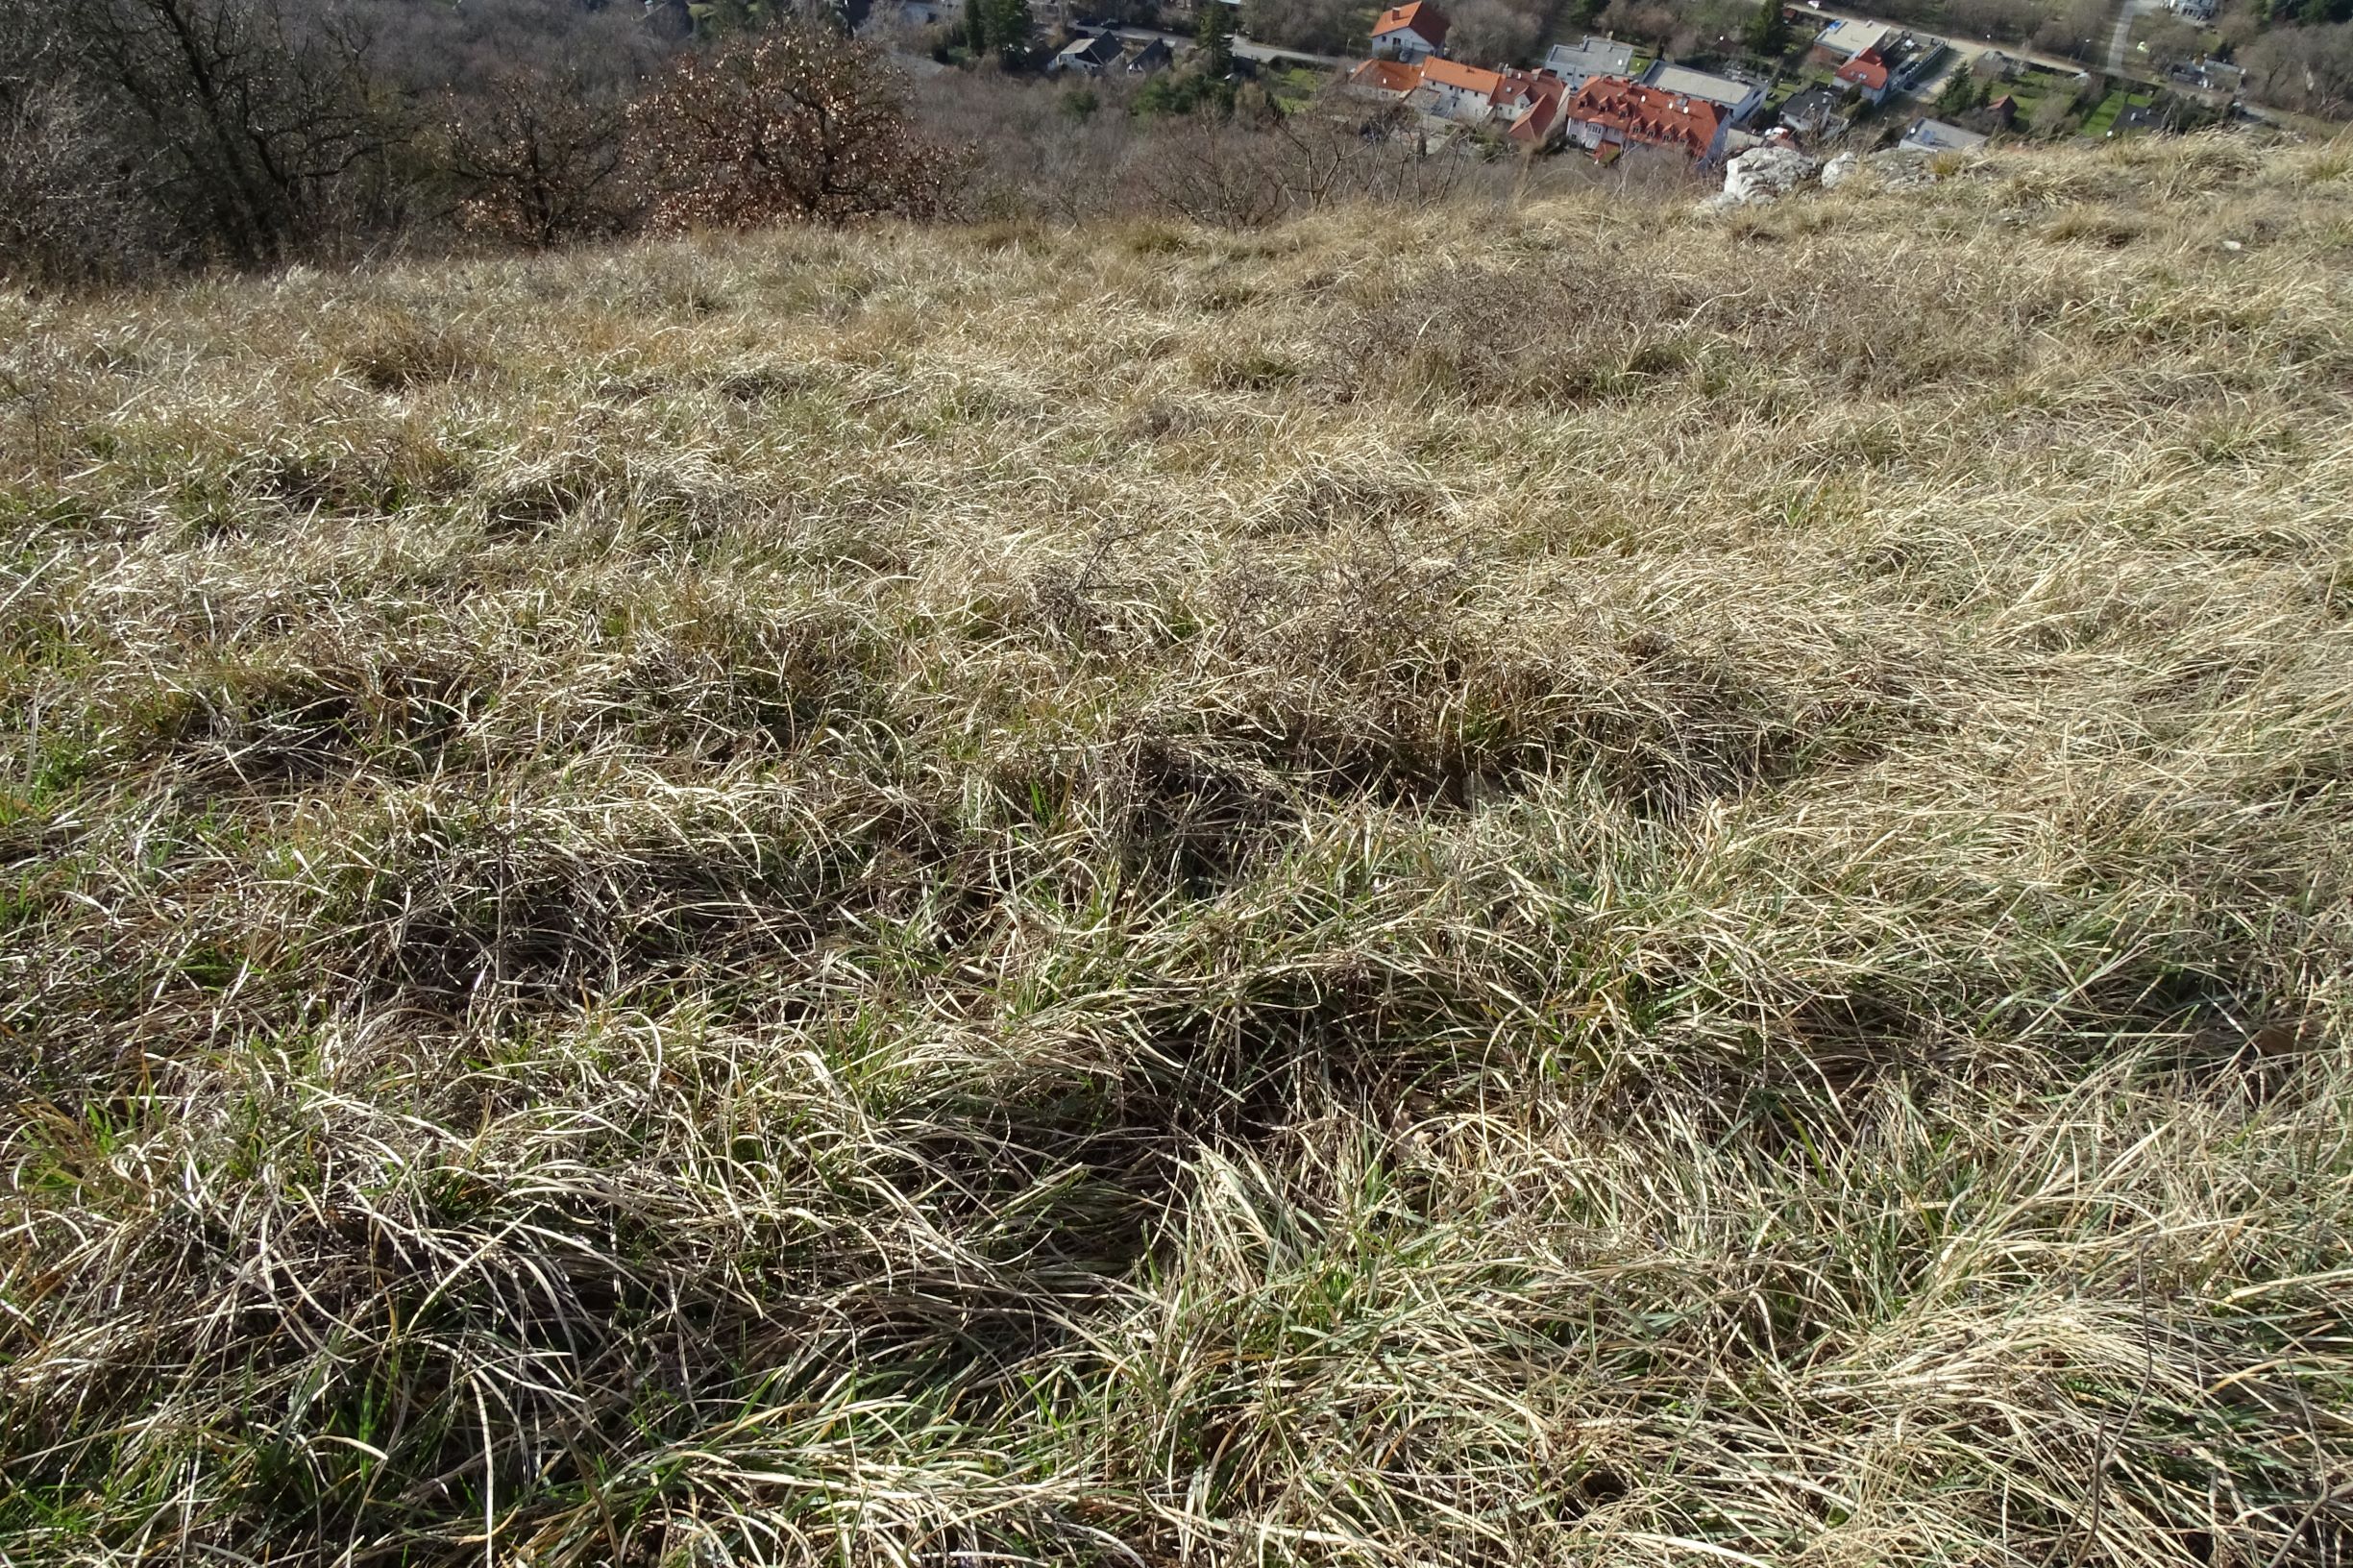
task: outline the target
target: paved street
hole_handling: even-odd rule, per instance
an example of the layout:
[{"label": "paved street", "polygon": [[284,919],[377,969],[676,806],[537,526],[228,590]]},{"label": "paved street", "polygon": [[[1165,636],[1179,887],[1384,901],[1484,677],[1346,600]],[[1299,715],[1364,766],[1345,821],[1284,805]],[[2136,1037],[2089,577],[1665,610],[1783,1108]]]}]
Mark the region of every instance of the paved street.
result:
[{"label": "paved street", "polygon": [[[1954,72],[1972,66],[1980,55],[1991,52],[2071,76],[2087,69],[2085,62],[2018,45],[1933,33],[1921,27],[1908,28],[1916,37],[1938,39],[1955,55],[1954,62],[1915,95],[1927,101]],[[2107,74],[2153,82],[2156,77],[2131,56],[2130,39],[2132,25],[2140,16],[2166,9],[2166,0],[2122,0],[2120,13],[2106,45]],[[1344,69],[1354,64],[1354,60],[1279,48],[1237,36],[1232,42],[1236,56],[1262,62],[1274,60],[1294,61],[1332,69]],[[1861,11],[1807,3],[1804,11],[1826,21],[1836,19],[1901,26]],[[1139,28],[1113,29],[1119,37],[1140,41],[1162,38],[1182,51],[1194,45],[1189,36]]]},{"label": "paved street", "polygon": [[[1804,10],[1826,19],[1845,19],[1905,28],[1919,37],[1939,39],[1960,57],[1959,65],[1973,64],[1977,57],[1991,50],[2010,58],[2071,75],[2087,69],[2084,62],[2009,43],[1937,34],[1924,29],[1891,22],[1869,13],[1808,3]],[[2161,6],[2164,0],[2153,0]]]},{"label": "paved street", "polygon": [[2107,69],[2110,75],[2126,74],[2135,65],[2130,53],[2130,37],[2133,24],[2141,16],[2167,10],[2165,0],[2124,0],[2119,18],[2110,39],[2107,54]]},{"label": "paved street", "polygon": [[[1233,53],[1238,57],[1262,62],[1275,60],[1293,61],[1333,69],[1346,68],[1356,63],[1354,60],[1277,47],[1249,39],[1238,34],[1232,40]],[[1116,37],[1133,41],[1164,40],[1181,51],[1195,46],[1191,36],[1139,28],[1115,28],[1111,30]]]}]

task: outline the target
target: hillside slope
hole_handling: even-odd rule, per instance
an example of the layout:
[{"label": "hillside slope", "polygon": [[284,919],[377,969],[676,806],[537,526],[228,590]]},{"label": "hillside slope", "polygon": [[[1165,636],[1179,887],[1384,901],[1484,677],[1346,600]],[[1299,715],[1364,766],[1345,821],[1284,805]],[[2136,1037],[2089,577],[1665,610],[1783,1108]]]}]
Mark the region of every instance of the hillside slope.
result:
[{"label": "hillside slope", "polygon": [[1848,189],[1726,217],[1605,197],[1525,211],[1348,212],[1253,236],[1173,230],[800,233],[70,303],[0,300],[0,1028],[7,1179],[0,1273],[0,1560],[660,1561],[2341,1563],[2353,1539],[2353,153],[2200,140],[1980,164],[1921,193]]}]

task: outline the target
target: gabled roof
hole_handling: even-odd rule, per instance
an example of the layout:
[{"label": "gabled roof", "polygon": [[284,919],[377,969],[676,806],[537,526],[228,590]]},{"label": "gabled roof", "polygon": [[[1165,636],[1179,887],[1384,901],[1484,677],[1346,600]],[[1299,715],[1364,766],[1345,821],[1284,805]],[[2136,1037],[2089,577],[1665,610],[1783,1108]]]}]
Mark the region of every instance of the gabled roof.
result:
[{"label": "gabled roof", "polygon": [[1568,90],[1565,83],[1548,70],[1529,71],[1507,66],[1496,69],[1497,86],[1491,97],[1498,107],[1517,110],[1543,99],[1565,99]]},{"label": "gabled roof", "polygon": [[1347,79],[1351,86],[1402,95],[1411,92],[1423,83],[1423,69],[1421,65],[1393,61],[1368,60],[1358,66]]},{"label": "gabled roof", "polygon": [[1107,33],[1086,38],[1074,40],[1059,52],[1058,60],[1066,61],[1108,64],[1119,59],[1125,46],[1120,39]]},{"label": "gabled roof", "polygon": [[1630,70],[1633,46],[1608,37],[1586,35],[1575,48],[1565,44],[1555,45],[1548,54],[1546,63],[1553,70],[1588,77],[1599,75],[1627,75]]},{"label": "gabled roof", "polygon": [[1492,99],[1505,83],[1500,73],[1463,65],[1456,61],[1433,57],[1422,63],[1421,69],[1424,82]]},{"label": "gabled roof", "polygon": [[1865,49],[1837,68],[1834,74],[1837,80],[1855,85],[1873,92],[1886,88],[1890,73],[1888,64],[1876,48]]},{"label": "gabled roof", "polygon": [[1780,107],[1779,114],[1782,124],[1813,132],[1833,128],[1843,128],[1849,123],[1844,113],[1848,102],[1842,95],[1826,86],[1813,86],[1794,94]]},{"label": "gabled roof", "polygon": [[1507,136],[1513,141],[1543,144],[1561,121],[1567,98],[1565,84],[1547,76],[1532,80],[1522,90],[1523,107],[1507,131]]},{"label": "gabled roof", "polygon": [[1450,25],[1448,17],[1428,0],[1411,0],[1407,4],[1390,8],[1382,13],[1370,35],[1376,40],[1390,33],[1410,30],[1434,46],[1442,42]]},{"label": "gabled roof", "polygon": [[1985,145],[1989,137],[1944,121],[1923,117],[1913,122],[1900,139],[1900,146],[1931,152],[1949,151],[1971,151]]},{"label": "gabled roof", "polygon": [[1713,146],[1727,117],[1721,106],[1640,86],[1620,79],[1604,77],[1589,81],[1569,103],[1566,116],[1573,121],[1599,125],[1618,132],[1628,140],[1680,149],[1696,157],[1706,154]]}]

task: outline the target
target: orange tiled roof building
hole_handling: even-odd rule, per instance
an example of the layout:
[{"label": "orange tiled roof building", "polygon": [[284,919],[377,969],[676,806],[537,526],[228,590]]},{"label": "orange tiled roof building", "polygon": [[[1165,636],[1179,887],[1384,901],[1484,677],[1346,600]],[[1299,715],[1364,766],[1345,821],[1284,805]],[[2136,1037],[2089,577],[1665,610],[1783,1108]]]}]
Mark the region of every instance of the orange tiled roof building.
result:
[{"label": "orange tiled roof building", "polygon": [[1641,145],[1673,149],[1698,161],[1712,161],[1722,153],[1728,120],[1722,107],[1705,100],[1685,97],[1614,78],[1595,78],[1579,90],[1565,109],[1568,138],[1597,153],[1611,146]]}]

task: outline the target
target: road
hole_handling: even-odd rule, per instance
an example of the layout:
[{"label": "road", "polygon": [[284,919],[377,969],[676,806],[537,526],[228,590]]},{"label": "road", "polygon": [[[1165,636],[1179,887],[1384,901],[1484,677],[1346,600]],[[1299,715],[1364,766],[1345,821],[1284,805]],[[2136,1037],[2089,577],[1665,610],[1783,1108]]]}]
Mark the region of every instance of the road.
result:
[{"label": "road", "polygon": [[1237,35],[1232,41],[1236,56],[1263,62],[1277,60],[1297,61],[1335,69],[1352,67],[1360,61],[1337,57],[1306,53],[1257,42]]},{"label": "road", "polygon": [[[1838,19],[1905,28],[1919,37],[1939,40],[1956,56],[1953,66],[1921,87],[1915,96],[1924,101],[1932,99],[1937,88],[1956,71],[1970,67],[1980,55],[1996,51],[2008,58],[2071,76],[2087,70],[2085,62],[2018,45],[1938,35],[1861,12],[1807,3],[1806,12],[1826,20]],[[2165,9],[2167,0],[2123,0],[2122,11],[2107,49],[2108,74],[2155,80],[2148,71],[2129,62],[2129,42],[2132,24],[2141,15]],[[1232,42],[1236,56],[1262,62],[1279,59],[1337,70],[1355,66],[1355,60],[1274,47],[1236,35]],[[1138,42],[1160,37],[1178,49],[1191,49],[1194,41],[1188,36],[1139,28],[1116,28],[1115,36]]]},{"label": "road", "polygon": [[[1975,40],[1937,34],[1865,12],[1809,4],[1805,12],[1829,19],[1851,20],[1902,29],[1923,39],[1936,38],[1956,54],[1959,65],[1970,65],[1981,54],[1992,52],[2069,75],[2078,74],[2087,68],[2084,62],[2021,46],[1990,40]],[[1927,84],[1922,88],[1922,96],[1931,96],[1935,84]],[[1939,79],[1949,79],[1949,70]],[[2165,0],[2153,0],[2161,7]]]},{"label": "road", "polygon": [[[1238,34],[1230,40],[1236,57],[1262,62],[1279,60],[1295,61],[1334,69],[1352,68],[1358,61],[1276,47],[1248,39]],[[1121,27],[1109,30],[1116,37],[1131,41],[1148,41],[1156,38],[1167,42],[1174,49],[1185,50],[1196,46],[1190,36],[1145,29]]]},{"label": "road", "polygon": [[2123,0],[2120,16],[2110,39],[2107,54],[2107,70],[2111,76],[2126,74],[2129,62],[2130,36],[2134,23],[2140,16],[2165,11],[2165,0]]}]

